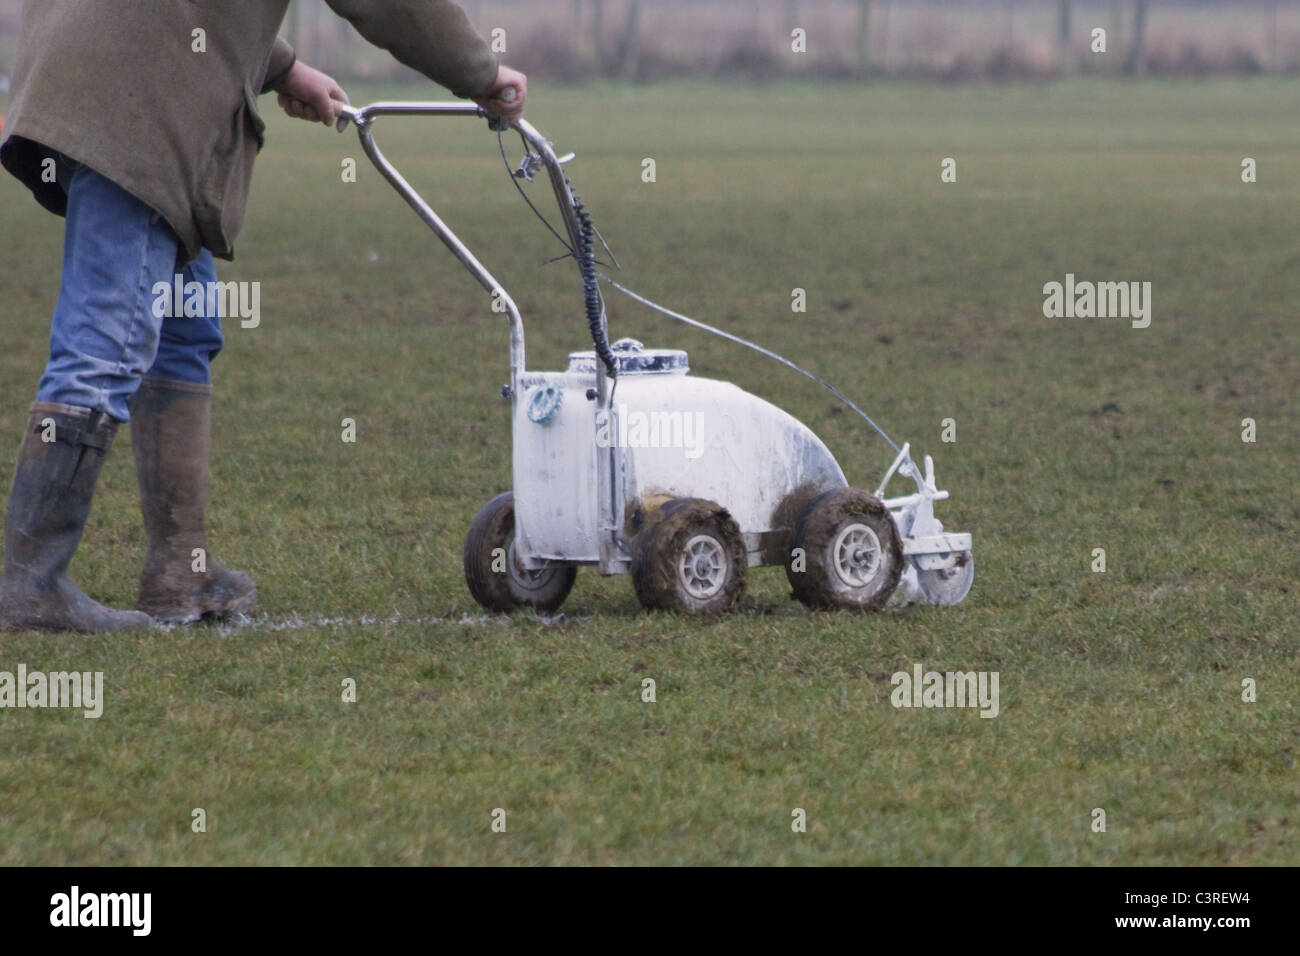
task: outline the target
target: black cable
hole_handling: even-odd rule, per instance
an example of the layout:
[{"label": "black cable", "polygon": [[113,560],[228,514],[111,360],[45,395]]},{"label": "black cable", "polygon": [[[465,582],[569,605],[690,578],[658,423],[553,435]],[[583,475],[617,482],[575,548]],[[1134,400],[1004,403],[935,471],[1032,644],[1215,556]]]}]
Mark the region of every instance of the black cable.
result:
[{"label": "black cable", "polygon": [[579,226],[579,246],[577,258],[583,284],[585,308],[588,326],[596,352],[611,377],[617,377],[616,361],[609,344],[604,322],[604,309],[597,276],[592,238],[593,228],[591,218],[580,198],[573,190],[571,182],[566,177],[565,182],[572,198]]},{"label": "black cable", "polygon": [[583,286],[585,312],[595,351],[611,377],[617,377],[617,367],[604,325],[604,309],[597,276],[593,241],[594,225],[580,198],[573,190],[571,180],[566,176],[564,182],[572,200],[578,223],[578,248],[576,252],[535,206],[519,184],[510,167],[505,151],[502,133],[498,132],[499,150],[507,171],[517,191],[534,213],[561,243],[578,264]]},{"label": "black cable", "polygon": [[634,291],[620,284],[602,273],[598,273],[598,277],[630,298],[671,318],[749,348],[774,360],[803,375],[822,386],[863,419],[896,451],[902,451],[888,434],[869,416],[845,395],[826,381],[778,354],[738,336],[667,308],[642,296]]},{"label": "black cable", "polygon": [[512,182],[519,194],[537,217],[567,250],[570,256],[574,255],[574,251],[567,241],[549,222],[531,201],[527,194],[519,184],[510,167],[509,161],[504,148],[502,134],[498,131],[498,139],[499,149],[503,162]]}]

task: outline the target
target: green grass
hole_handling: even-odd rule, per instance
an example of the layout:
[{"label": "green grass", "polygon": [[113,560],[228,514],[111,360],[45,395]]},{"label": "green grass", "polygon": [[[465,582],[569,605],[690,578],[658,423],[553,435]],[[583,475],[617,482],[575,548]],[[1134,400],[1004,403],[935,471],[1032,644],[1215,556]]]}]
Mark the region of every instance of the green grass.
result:
[{"label": "green grass", "polygon": [[[263,627],[158,631],[125,637],[4,636],[0,668],[104,670],[107,702],[98,722],[60,711],[0,711],[0,863],[624,863],[1296,864],[1300,666],[1295,625],[1300,500],[1295,495],[1300,132],[1287,82],[991,87],[669,85],[535,90],[530,115],[578,159],[570,171],[635,289],[812,366],[937,463],[947,526],[974,532],[978,574],[965,604],[861,616],[805,613],[777,568],[753,572],[741,613],[710,623],[641,612],[627,580],[583,571],[561,619],[483,617],[469,599],[459,566],[462,537],[478,506],[509,484],[505,325],[482,294],[367,164],[355,140],[272,115],[246,228],[223,278],[262,282],[262,327],[231,327],[217,373],[212,545],[217,556],[259,578]],[[555,369],[585,338],[577,279],[569,265],[535,266],[558,249],[506,184],[494,140],[475,122],[383,120],[380,137],[389,154],[516,295],[528,324],[530,366]],[[41,367],[60,260],[61,227],[7,179],[0,186],[0,433],[16,439]],[[733,380],[793,412],[829,442],[854,484],[872,487],[889,459],[883,444],[808,383],[742,350],[612,298],[612,332],[689,349],[696,374]],[[108,463],[74,575],[93,596],[129,605],[144,549],[126,434]],[[1143,331],[1116,320],[1045,320],[1041,287],[1069,272],[1088,279],[1152,281],[1154,322]],[[1001,715],[891,708],[889,674],[924,666],[1001,673]],[[429,96],[428,90],[353,90],[353,99]],[[343,157],[359,159],[360,182],[340,183]],[[1240,183],[1242,157],[1258,160],[1259,183]],[[939,162],[957,158],[958,183],[940,184]],[[808,314],[790,314],[793,287],[808,290]],[[358,444],[340,442],[341,418],[357,420]],[[1258,443],[1240,441],[1242,418],[1257,419]],[[807,833],[791,833],[792,808],[808,810]],[[640,182],[642,158],[656,158],[658,182]],[[640,702],[642,678],[657,680],[657,703]],[[207,810],[208,832],[190,832],[193,807]],[[1094,547],[1106,548],[1108,572],[1090,573]],[[1240,701],[1244,677],[1258,681],[1258,703]],[[945,417],[957,419],[957,443],[938,440]],[[340,683],[355,678],[358,703],[341,703]],[[496,807],[508,810],[506,834],[489,831]],[[1094,807],[1107,810],[1108,832],[1091,832]]]}]

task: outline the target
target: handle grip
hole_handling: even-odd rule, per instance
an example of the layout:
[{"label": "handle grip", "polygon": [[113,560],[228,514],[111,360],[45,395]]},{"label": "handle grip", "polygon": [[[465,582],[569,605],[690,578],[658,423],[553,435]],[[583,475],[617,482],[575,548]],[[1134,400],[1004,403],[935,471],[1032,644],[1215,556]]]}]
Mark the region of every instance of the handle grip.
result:
[{"label": "handle grip", "polygon": [[[495,116],[489,116],[488,123],[490,129],[497,132],[504,132],[510,130],[509,121],[503,117]],[[507,103],[512,103],[518,98],[518,92],[516,88],[512,86],[508,86],[503,89],[500,95],[500,99]]]},{"label": "handle grip", "polygon": [[356,122],[360,112],[360,110],[348,104],[335,100],[339,110],[335,125],[337,132],[344,132],[350,122]]}]

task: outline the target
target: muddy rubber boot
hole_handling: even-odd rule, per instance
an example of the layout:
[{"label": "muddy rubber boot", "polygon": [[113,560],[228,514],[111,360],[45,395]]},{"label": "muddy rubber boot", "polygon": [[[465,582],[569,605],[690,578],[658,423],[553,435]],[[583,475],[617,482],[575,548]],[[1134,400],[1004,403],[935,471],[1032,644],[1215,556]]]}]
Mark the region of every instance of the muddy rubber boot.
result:
[{"label": "muddy rubber boot", "polygon": [[141,507],[149,544],[137,607],[162,622],[189,622],[205,617],[224,617],[249,611],[256,601],[256,585],[248,574],[227,569],[208,555],[204,518],[208,487],[212,386],[167,379],[145,378],[131,402],[131,432],[141,496]]},{"label": "muddy rubber boot", "polygon": [[5,519],[6,545],[3,578],[0,582],[0,631],[37,630],[95,632],[115,631],[152,624],[146,613],[109,609],[87,596],[69,577],[66,570],[80,540],[90,509],[96,481],[116,430],[117,421],[85,407],[39,402],[33,404],[20,449]]}]

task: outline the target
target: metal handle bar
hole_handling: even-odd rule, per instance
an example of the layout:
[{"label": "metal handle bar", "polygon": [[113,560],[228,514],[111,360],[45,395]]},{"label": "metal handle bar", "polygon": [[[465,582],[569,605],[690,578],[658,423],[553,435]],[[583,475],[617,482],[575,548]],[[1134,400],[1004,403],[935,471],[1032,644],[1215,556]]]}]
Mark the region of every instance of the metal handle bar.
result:
[{"label": "metal handle bar", "polygon": [[[512,393],[517,393],[517,379],[525,369],[524,330],[518,308],[503,287],[385,157],[374,140],[372,128],[376,119],[383,116],[439,115],[493,119],[486,111],[474,104],[462,102],[380,102],[359,108],[341,103],[336,128],[342,133],[350,122],[356,126],[363,149],[373,164],[486,291],[500,298],[507,310],[511,332],[511,377]],[[525,119],[510,120],[507,126],[519,132],[532,150],[538,154],[546,168],[573,248],[577,249],[580,237],[578,216],[562,170],[561,162],[549,141]],[[603,374],[599,390],[604,393]]]},{"label": "metal handle bar", "polygon": [[[344,131],[349,121],[357,126],[364,145],[368,138],[367,134],[374,119],[381,116],[437,115],[493,119],[486,111],[474,104],[462,102],[380,102],[364,107],[356,108],[340,103],[341,113],[337,122],[338,131]],[[572,244],[576,245],[579,238],[579,226],[571,195],[566,184],[561,161],[548,140],[524,118],[508,121],[508,126],[520,133],[528,144],[541,158],[546,168]],[[377,163],[383,173],[392,168],[379,153],[382,163]]]}]

